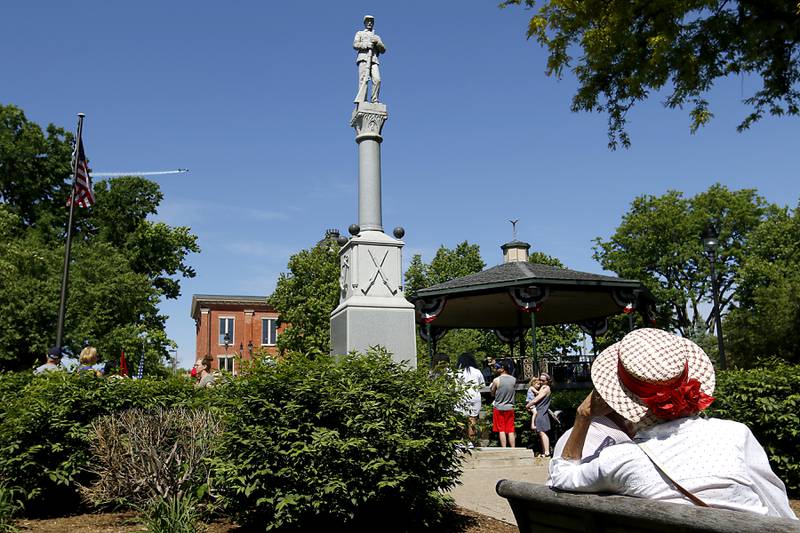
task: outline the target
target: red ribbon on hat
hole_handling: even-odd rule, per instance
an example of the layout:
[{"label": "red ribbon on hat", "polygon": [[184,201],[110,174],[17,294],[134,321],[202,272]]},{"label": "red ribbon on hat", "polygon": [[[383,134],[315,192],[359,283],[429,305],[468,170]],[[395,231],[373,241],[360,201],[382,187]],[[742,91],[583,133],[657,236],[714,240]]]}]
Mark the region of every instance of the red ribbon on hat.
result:
[{"label": "red ribbon on hat", "polygon": [[700,391],[700,382],[695,379],[688,379],[688,361],[685,365],[683,372],[676,378],[665,383],[655,384],[642,381],[631,375],[618,360],[618,376],[627,389],[638,396],[643,403],[649,407],[652,414],[659,418],[669,420],[691,415],[707,408],[716,399]]}]

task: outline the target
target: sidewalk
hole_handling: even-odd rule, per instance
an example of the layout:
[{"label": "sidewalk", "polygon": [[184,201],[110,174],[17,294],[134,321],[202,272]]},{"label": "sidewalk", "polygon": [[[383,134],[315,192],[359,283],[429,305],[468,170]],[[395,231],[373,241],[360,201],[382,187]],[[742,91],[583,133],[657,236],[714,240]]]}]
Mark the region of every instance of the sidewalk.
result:
[{"label": "sidewalk", "polygon": [[[458,506],[462,507],[505,522],[516,525],[514,517],[507,500],[497,495],[494,489],[498,480],[505,479],[519,480],[539,484],[544,483],[548,476],[548,460],[543,458],[533,458],[533,454],[530,450],[520,449],[484,449],[478,448],[471,456],[465,457],[463,474],[460,478],[461,484],[455,487],[450,493]],[[488,461],[486,455],[493,456]],[[493,466],[493,461],[498,466]]]}]

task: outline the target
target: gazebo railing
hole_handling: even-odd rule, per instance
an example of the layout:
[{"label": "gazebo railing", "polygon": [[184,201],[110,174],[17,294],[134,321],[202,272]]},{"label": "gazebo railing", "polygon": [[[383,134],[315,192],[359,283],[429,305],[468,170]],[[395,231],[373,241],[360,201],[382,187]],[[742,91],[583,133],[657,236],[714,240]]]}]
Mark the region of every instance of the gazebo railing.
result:
[{"label": "gazebo railing", "polygon": [[546,372],[550,374],[553,380],[553,384],[558,388],[582,387],[592,383],[590,371],[594,356],[590,354],[574,354],[568,355],[552,354],[540,356],[538,362],[538,369],[533,357],[515,357],[497,358],[496,361],[510,363],[511,373],[517,380],[518,384],[527,384],[531,378],[541,372]]}]

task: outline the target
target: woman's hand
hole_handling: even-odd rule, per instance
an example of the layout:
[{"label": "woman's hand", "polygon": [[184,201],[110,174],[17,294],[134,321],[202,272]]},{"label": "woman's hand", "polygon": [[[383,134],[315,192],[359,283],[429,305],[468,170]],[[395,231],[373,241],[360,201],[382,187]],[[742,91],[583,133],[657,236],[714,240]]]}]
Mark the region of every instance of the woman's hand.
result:
[{"label": "woman's hand", "polygon": [[609,414],[612,410],[599,394],[593,389],[588,396],[584,400],[577,409],[577,415],[580,416],[589,418],[599,416],[603,416]]}]

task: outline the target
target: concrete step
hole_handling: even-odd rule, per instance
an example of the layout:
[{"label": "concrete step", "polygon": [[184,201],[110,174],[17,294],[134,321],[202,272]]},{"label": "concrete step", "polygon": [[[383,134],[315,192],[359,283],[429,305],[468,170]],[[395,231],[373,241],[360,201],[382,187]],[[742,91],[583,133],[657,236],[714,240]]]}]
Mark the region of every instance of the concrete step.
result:
[{"label": "concrete step", "polygon": [[532,450],[524,448],[480,447],[463,451],[462,457],[462,465],[464,469],[485,469],[532,466],[547,466],[549,459],[542,457],[535,457]]}]

